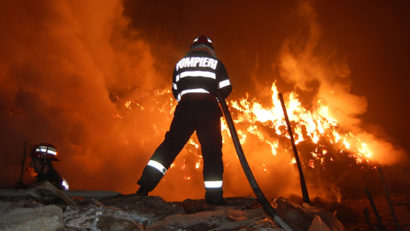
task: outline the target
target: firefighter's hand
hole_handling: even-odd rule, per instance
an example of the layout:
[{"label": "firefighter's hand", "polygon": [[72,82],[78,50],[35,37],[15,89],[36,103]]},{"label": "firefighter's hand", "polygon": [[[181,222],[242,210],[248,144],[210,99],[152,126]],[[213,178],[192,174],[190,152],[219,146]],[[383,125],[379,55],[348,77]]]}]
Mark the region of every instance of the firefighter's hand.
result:
[{"label": "firefighter's hand", "polygon": [[15,188],[18,189],[27,189],[29,186],[21,182],[20,182],[16,183],[16,184]]}]

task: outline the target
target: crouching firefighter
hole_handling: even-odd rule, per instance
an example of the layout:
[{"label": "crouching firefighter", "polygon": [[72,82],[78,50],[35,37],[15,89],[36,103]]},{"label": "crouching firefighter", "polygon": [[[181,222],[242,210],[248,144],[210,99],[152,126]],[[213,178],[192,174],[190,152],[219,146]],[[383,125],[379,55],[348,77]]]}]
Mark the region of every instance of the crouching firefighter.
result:
[{"label": "crouching firefighter", "polygon": [[232,89],[226,70],[222,62],[216,57],[211,39],[203,35],[201,35],[194,40],[189,51],[176,65],[173,73],[172,92],[178,103],[175,110],[173,119],[164,140],[155,151],[144,169],[141,177],[137,183],[141,186],[136,193],[140,195],[146,195],[155,188],[174,160],[195,131],[201,145],[201,149],[203,160],[203,174],[205,190],[205,199],[208,204],[224,204],[223,193],[222,189],[223,181],[222,143],[221,128],[221,123],[220,119],[222,113],[217,101],[216,92],[225,98],[229,95]]},{"label": "crouching firefighter", "polygon": [[54,168],[51,161],[59,161],[58,156],[57,158],[58,153],[56,149],[52,144],[46,143],[42,143],[35,146],[32,150],[31,154],[32,160],[31,165],[37,174],[37,182],[39,183],[44,181],[48,181],[59,189],[68,190],[69,186],[66,180],[60,176],[60,175]]}]

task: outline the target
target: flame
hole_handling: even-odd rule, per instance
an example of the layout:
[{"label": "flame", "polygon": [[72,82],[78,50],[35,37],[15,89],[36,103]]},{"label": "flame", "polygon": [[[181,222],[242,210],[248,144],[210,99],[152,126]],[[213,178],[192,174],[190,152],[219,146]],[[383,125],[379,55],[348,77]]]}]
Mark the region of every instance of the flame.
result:
[{"label": "flame", "polygon": [[[369,145],[361,140],[359,136],[354,134],[350,131],[344,131],[333,115],[328,106],[324,104],[322,99],[318,99],[310,110],[303,106],[296,91],[285,94],[285,104],[294,135],[296,147],[305,143],[309,143],[313,144],[315,148],[307,155],[310,159],[306,160],[305,166],[314,168],[325,163],[324,155],[329,155],[328,147],[324,143],[332,146],[332,154],[328,159],[333,162],[335,155],[348,155],[358,163],[372,163],[374,159],[373,151]],[[274,81],[271,87],[271,103],[267,105],[262,103],[251,97],[246,93],[244,98],[236,100],[231,100],[227,102],[230,108],[240,141],[243,146],[252,146],[250,142],[258,141],[262,146],[266,145],[260,158],[267,158],[267,162],[276,161],[272,158],[268,158],[265,153],[273,157],[277,156],[280,152],[292,156],[290,162],[292,165],[296,163],[291,150],[289,142],[290,138],[282,109],[281,103],[278,97],[279,92]],[[162,113],[170,120],[175,109],[176,104],[172,97],[169,89],[159,90],[154,92],[158,99],[153,110],[157,110]],[[195,158],[193,165],[195,170],[199,170],[201,165],[202,159],[199,142],[191,137],[186,146],[189,152],[194,153]],[[127,100],[123,103],[125,110],[137,109],[141,111],[146,108],[136,100]],[[230,148],[231,143],[226,141],[231,139],[225,120],[221,120],[221,128],[224,148],[227,144]],[[187,170],[187,157],[184,157],[182,161],[173,163],[170,168],[178,166],[182,170]],[[258,167],[264,172],[269,172],[269,164],[263,164]],[[192,176],[188,175],[184,175],[185,180],[190,180]],[[287,140],[285,143],[283,139]]]},{"label": "flame", "polygon": [[[289,119],[294,132],[295,144],[297,145],[303,142],[311,142],[319,147],[321,142],[328,142],[336,147],[341,155],[346,149],[351,153],[351,157],[355,159],[357,163],[368,162],[374,161],[371,148],[356,135],[351,132],[343,132],[339,127],[340,125],[329,110],[328,106],[324,105],[322,99],[318,99],[313,107],[314,109],[310,111],[303,107],[296,92],[290,92],[285,103]],[[272,129],[273,132],[280,137],[290,138],[286,131],[286,127],[280,101],[277,96],[278,92],[275,81],[271,86],[272,96],[272,104],[265,107],[254,99],[250,99],[247,93],[245,98],[238,100],[234,100],[230,102],[231,107],[236,110],[238,115],[234,122],[238,123],[247,124],[246,130],[238,129],[240,135],[242,145],[247,142],[247,133],[252,134],[262,142],[270,145],[272,154],[275,155],[279,152],[279,142],[278,138],[267,137],[262,131],[267,127]],[[320,154],[314,153],[313,158],[320,158],[329,151],[323,149]],[[308,165],[313,168],[313,164],[309,161]],[[322,164],[324,159],[318,159]]]},{"label": "flame", "polygon": [[[319,171],[332,167],[328,164],[348,158],[358,165],[374,166],[377,161],[373,144],[367,142],[372,139],[367,137],[361,131],[348,131],[333,115],[330,107],[324,103],[323,99],[318,99],[308,108],[304,107],[296,92],[286,92],[283,97],[293,132],[295,142],[303,168],[312,171]],[[286,123],[279,98],[276,82],[273,82],[270,90],[268,103],[260,101],[246,93],[244,98],[227,101],[243,149],[255,175],[259,177],[265,175],[267,179],[274,177],[279,173],[288,176],[292,175],[296,180],[296,162],[292,149]],[[193,184],[200,181],[202,173],[202,155],[199,142],[194,135],[188,141],[181,153],[169,168],[174,169],[171,173],[183,178],[187,184]],[[152,125],[159,136],[166,132],[164,128],[169,126],[177,103],[172,97],[170,90],[158,90],[154,92],[156,96],[155,101],[148,104],[139,103],[137,99],[128,100],[123,102],[124,111],[126,114],[130,110],[158,110],[163,116],[164,120],[157,124]],[[238,168],[237,159],[226,120],[221,119],[221,129],[223,144],[225,174],[237,174]],[[287,187],[289,191],[295,190],[292,185]],[[236,191],[236,187],[231,185],[231,190]],[[278,170],[278,166],[283,166],[283,169]]]}]

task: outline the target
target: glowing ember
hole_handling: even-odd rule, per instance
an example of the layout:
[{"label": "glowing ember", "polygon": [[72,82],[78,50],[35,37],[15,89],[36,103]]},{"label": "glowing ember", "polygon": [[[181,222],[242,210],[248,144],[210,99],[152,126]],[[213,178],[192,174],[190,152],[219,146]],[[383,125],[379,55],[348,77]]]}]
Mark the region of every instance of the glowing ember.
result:
[{"label": "glowing ember", "polygon": [[195,168],[198,169],[199,169],[200,165],[200,161],[199,161],[195,164]]},{"label": "glowing ember", "polygon": [[194,145],[193,146],[197,149],[199,149],[199,144],[198,144],[191,138],[190,140],[189,138],[188,144]]},{"label": "glowing ember", "polygon": [[37,177],[38,174],[35,172],[33,167],[28,167],[27,166],[26,171],[30,177]]}]

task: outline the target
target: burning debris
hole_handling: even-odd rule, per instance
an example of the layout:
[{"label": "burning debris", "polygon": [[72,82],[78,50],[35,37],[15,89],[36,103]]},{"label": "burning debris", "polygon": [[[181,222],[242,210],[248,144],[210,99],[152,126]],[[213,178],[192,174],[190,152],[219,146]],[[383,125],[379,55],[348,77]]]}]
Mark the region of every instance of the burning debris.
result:
[{"label": "burning debris", "polygon": [[[303,106],[295,91],[285,95],[285,103],[294,135],[296,146],[299,150],[301,162],[307,179],[308,186],[314,188],[313,195],[327,196],[331,199],[340,200],[340,190],[351,182],[350,176],[365,175],[369,172],[373,172],[380,163],[380,151],[373,141],[366,138],[368,134],[362,131],[354,131],[347,128],[336,119],[329,110],[328,106],[324,105],[323,101],[319,100],[309,109]],[[264,187],[269,187],[264,183],[267,179],[276,182],[286,175],[288,180],[290,175],[294,178],[269,195],[294,193],[297,184],[296,161],[293,157],[292,147],[289,141],[289,137],[279,98],[277,86],[274,82],[270,89],[269,98],[261,103],[255,98],[248,95],[243,99],[227,101],[229,105],[239,138],[254,173],[261,180]],[[191,138],[186,146],[186,151],[171,166],[172,170],[184,175],[186,183],[197,181],[196,173],[200,175],[202,167],[202,161],[199,144],[195,138]],[[158,91],[157,96],[160,100],[156,103],[161,110],[164,118],[170,118],[175,106],[169,97],[170,91]],[[236,171],[231,170],[239,167],[235,155],[224,155],[227,179],[236,179]],[[224,146],[223,153],[235,153],[226,121],[222,119],[222,130]],[[251,192],[233,187],[228,189],[242,194]],[[126,105],[138,104],[131,100]],[[344,171],[347,166],[351,170],[348,172]],[[160,104],[164,100],[170,102]],[[143,109],[149,107],[142,104]],[[135,108],[134,114],[140,109]]]}]

